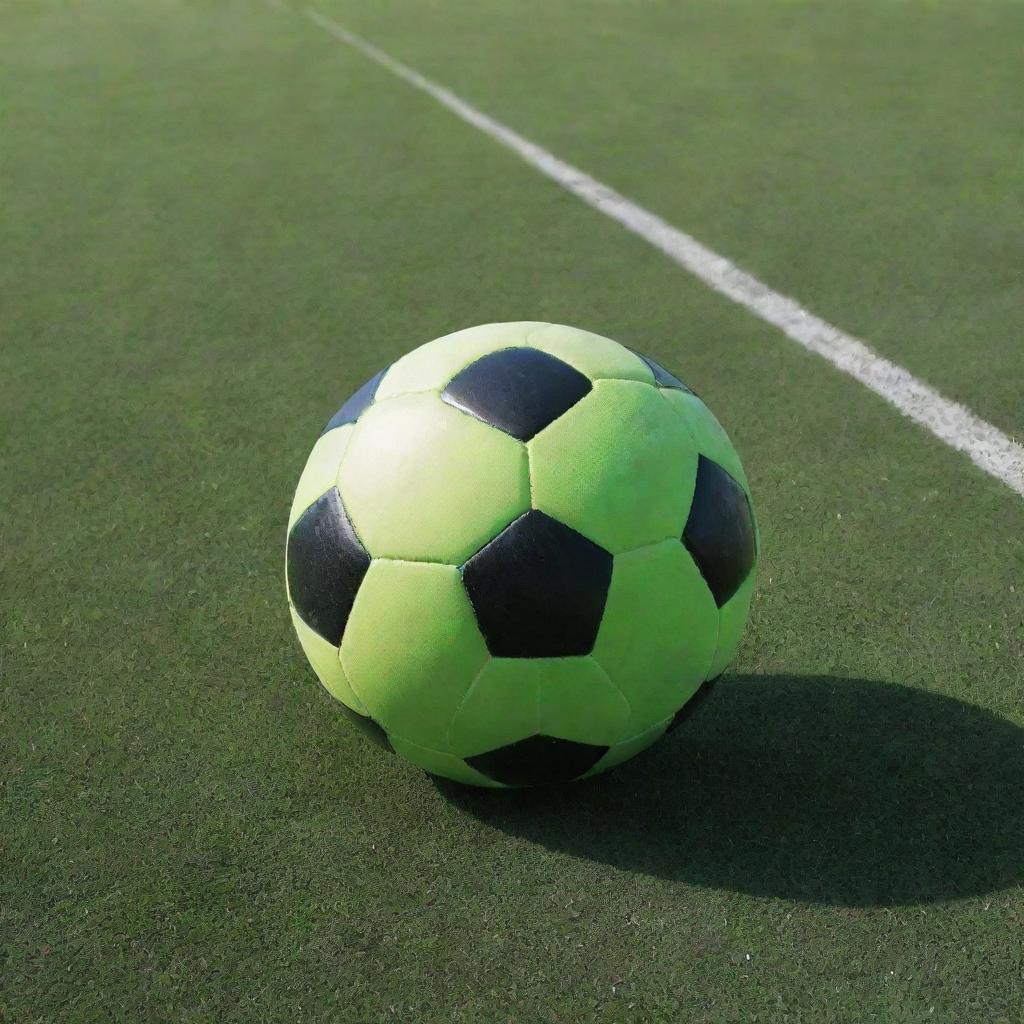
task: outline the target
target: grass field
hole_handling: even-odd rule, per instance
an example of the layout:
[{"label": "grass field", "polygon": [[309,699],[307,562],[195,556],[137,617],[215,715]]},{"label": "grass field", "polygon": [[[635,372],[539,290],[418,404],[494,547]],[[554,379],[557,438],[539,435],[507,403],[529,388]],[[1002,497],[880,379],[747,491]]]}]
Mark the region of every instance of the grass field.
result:
[{"label": "grass field", "polygon": [[[1024,570],[1021,499],[852,380],[685,274],[680,268],[313,24],[299,7],[235,0],[49,1],[0,9],[0,162],[4,239],[0,332],[3,630],[0,701],[0,1021],[66,1021],[841,1022],[1024,1020]],[[615,337],[678,370],[716,409],[744,457],[759,508],[764,553],[751,622],[738,662],[700,715],[641,759],[568,792],[482,793],[435,782],[356,738],[311,676],[292,635],[283,588],[283,534],[292,489],[316,432],[350,390],[408,348],[464,325],[516,318],[572,323]],[[319,8],[541,144],[633,197],[1009,433],[1023,434],[1024,171],[1019,103],[1024,6],[1011,2],[706,2],[493,0],[319,2]]]}]

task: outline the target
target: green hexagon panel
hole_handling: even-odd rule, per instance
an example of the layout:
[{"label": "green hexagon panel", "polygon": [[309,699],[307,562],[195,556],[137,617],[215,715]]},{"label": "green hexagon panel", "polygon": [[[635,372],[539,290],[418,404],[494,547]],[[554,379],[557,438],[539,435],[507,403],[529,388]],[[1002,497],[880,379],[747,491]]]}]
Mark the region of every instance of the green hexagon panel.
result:
[{"label": "green hexagon panel", "polygon": [[483,325],[461,330],[426,343],[396,361],[385,374],[376,392],[376,400],[380,401],[409,393],[443,389],[456,374],[478,358],[491,352],[524,345],[527,336],[536,328],[546,326],[539,322],[511,322]]},{"label": "green hexagon panel", "polygon": [[[750,487],[738,453],[724,428],[704,402],[695,395],[677,391],[663,390],[661,397],[685,419],[693,435],[698,452],[724,468],[742,487],[746,494],[754,529],[755,551],[760,556],[760,531]],[[757,568],[756,562],[750,575],[737,592],[721,609],[721,638],[711,673],[712,677],[721,673],[733,660],[747,619]]]},{"label": "green hexagon panel", "polygon": [[440,752],[445,752],[448,730],[455,713],[489,656],[458,570],[454,566],[381,560],[372,562],[357,595],[342,641],[341,662],[353,690],[371,716],[392,735]]},{"label": "green hexagon panel", "polygon": [[660,392],[662,399],[681,415],[690,429],[699,453],[717,463],[742,485],[749,495],[749,485],[738,454],[726,431],[705,403],[694,394],[675,390],[666,389]]},{"label": "green hexagon panel", "polygon": [[719,611],[720,624],[717,648],[708,676],[714,678],[726,670],[735,658],[748,617],[755,584],[756,568],[734,594],[722,607]]},{"label": "green hexagon panel", "polygon": [[526,338],[526,344],[560,359],[595,381],[599,379],[612,378],[632,380],[653,384],[654,376],[648,365],[637,355],[614,340],[576,328],[554,324],[535,325]]},{"label": "green hexagon panel", "polygon": [[340,465],[353,433],[353,425],[346,425],[330,431],[318,438],[311,451],[298,482],[291,507],[288,523],[289,532],[297,519],[310,505],[336,484]]},{"label": "green hexagon panel", "polygon": [[354,711],[364,715],[368,713],[365,707],[353,691],[341,664],[339,650],[307,626],[290,606],[292,621],[302,648],[320,682],[331,695]]},{"label": "green hexagon panel", "polygon": [[712,595],[684,546],[675,539],[616,556],[606,609],[593,655],[628,701],[633,712],[625,736],[640,734],[673,714],[708,676],[718,643],[719,616]]},{"label": "green hexagon panel", "polygon": [[622,736],[630,715],[628,703],[590,656],[566,658],[513,659],[497,658],[488,662],[475,681],[452,721],[450,733],[451,751],[463,757],[471,757],[539,734],[594,745],[610,745]]},{"label": "green hexagon panel", "polygon": [[339,481],[343,502],[361,542],[374,557],[461,564],[530,506],[527,452],[521,442],[442,402],[435,393],[407,395],[374,404],[359,420],[340,466]]},{"label": "green hexagon panel", "polygon": [[614,554],[681,535],[693,495],[698,457],[689,428],[652,386],[635,381],[598,380],[585,398],[528,443],[534,506],[583,534]]}]

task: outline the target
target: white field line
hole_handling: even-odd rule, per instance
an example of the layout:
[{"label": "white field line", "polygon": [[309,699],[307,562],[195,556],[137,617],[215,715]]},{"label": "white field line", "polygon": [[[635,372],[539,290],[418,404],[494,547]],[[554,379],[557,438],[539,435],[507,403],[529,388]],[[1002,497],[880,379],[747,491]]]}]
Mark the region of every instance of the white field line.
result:
[{"label": "white field line", "polygon": [[777,292],[671,224],[500,123],[313,8],[305,8],[306,15],[321,28],[419,90],[434,98],[457,116],[500,143],[550,179],[640,237],[709,286],[783,332],[788,338],[822,357],[875,392],[948,445],[966,454],[977,466],[1024,497],[1024,447],[962,405],[947,398],[897,364],[885,359],[860,340],[806,311],[796,301]]}]

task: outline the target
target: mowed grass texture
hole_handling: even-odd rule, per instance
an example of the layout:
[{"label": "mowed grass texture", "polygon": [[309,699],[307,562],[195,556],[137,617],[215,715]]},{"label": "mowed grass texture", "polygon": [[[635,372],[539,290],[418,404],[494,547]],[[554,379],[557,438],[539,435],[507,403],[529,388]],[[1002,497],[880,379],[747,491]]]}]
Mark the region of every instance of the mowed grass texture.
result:
[{"label": "mowed grass texture", "polygon": [[650,0],[503,0],[427,4],[398,0],[373,5],[327,0],[320,8],[540,144],[646,206],[825,318],[861,338],[1010,434],[1024,435],[1018,310],[1024,302],[1021,250],[1024,198],[1019,101],[1024,5],[1008,0],[972,4],[951,0],[860,0],[766,3],[755,0],[685,3]]},{"label": "mowed grass texture", "polygon": [[[13,1021],[1016,1021],[1023,1013],[1024,741],[1021,501],[849,380],[691,280],[654,252],[294,13],[259,4],[152,2],[19,5],[2,14],[5,259],[0,263],[4,609],[0,741],[4,801],[0,829],[0,1019]],[[743,457],[758,505],[764,554],[749,633],[734,671],[692,723],[637,761],[570,791],[486,795],[435,783],[356,737],[312,678],[291,633],[283,587],[283,538],[292,488],[318,429],[352,388],[409,348],[465,324],[525,317],[578,324],[649,352],[696,387],[727,426]],[[591,130],[606,139],[601,164],[567,145],[559,153],[623,188],[646,176],[637,196],[757,272],[792,266],[767,229],[745,244],[726,196],[685,223],[674,143],[658,160],[665,137],[586,99],[598,81],[603,97],[677,27],[667,4],[560,4],[545,33],[538,4],[520,22],[537,42],[529,70],[494,63],[489,81],[467,69],[511,41],[512,5],[377,6],[358,28],[551,147]],[[811,26],[828,22],[843,61],[876,60],[903,38],[901,75],[954,60],[988,82],[1009,50],[965,47],[951,23],[987,19],[1008,48],[1020,10],[998,5],[880,4],[853,9],[795,3],[780,7],[797,50],[817,53]],[[1013,411],[968,367],[999,364],[1003,383],[1021,368],[997,329],[967,339],[942,319],[961,277],[950,272],[921,300],[936,315],[904,362],[1008,429]],[[729,96],[728,72],[763,58],[764,37],[745,6],[690,5],[687,23],[705,25],[704,62],[727,78],[697,91],[648,71],[641,97],[652,105],[689,103],[698,140],[706,91]],[[853,331],[882,309],[896,328],[904,304],[883,274],[869,289],[843,235],[816,221],[813,238],[831,257],[827,290],[811,276],[768,280]],[[922,275],[948,257],[885,218],[885,177],[843,218]],[[773,156],[780,180],[788,166],[810,203],[835,184],[796,149]],[[1006,142],[996,125],[950,115],[941,124],[952,141],[970,131],[991,161]],[[1010,331],[1011,283],[986,277],[993,327]],[[722,154],[694,145],[687,180],[720,183]],[[969,275],[986,248],[964,248],[962,302],[980,285]],[[578,85],[544,101],[543,66]],[[878,159],[897,160],[901,139],[887,137]],[[817,67],[821,91],[834,88],[828,61]]]}]

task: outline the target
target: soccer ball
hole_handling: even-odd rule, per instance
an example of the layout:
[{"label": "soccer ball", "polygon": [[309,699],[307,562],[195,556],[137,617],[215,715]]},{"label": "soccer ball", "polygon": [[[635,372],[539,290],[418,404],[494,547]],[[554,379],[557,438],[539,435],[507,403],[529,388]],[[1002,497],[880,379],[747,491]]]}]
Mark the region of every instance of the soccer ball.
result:
[{"label": "soccer ball", "polygon": [[362,386],[329,421],[314,446],[297,487],[288,524],[286,577],[292,619],[303,649],[324,687],[360,728],[426,771],[480,787],[526,786],[591,776],[631,758],[673,727],[732,660],[747,617],[757,562],[758,536],[747,480],[734,447],[712,413],[692,391],[657,363],[609,339],[566,326],[528,322],[484,325],[460,331],[415,349]]}]

